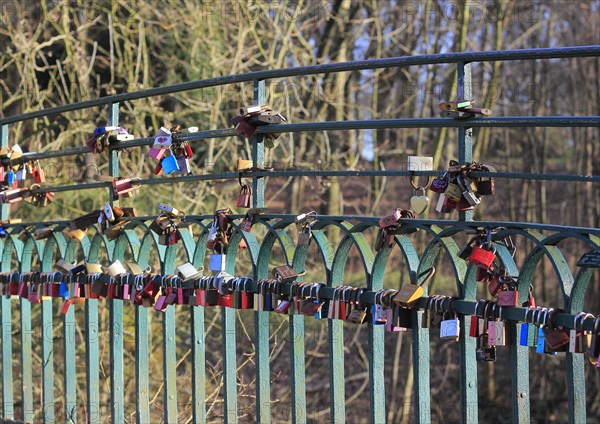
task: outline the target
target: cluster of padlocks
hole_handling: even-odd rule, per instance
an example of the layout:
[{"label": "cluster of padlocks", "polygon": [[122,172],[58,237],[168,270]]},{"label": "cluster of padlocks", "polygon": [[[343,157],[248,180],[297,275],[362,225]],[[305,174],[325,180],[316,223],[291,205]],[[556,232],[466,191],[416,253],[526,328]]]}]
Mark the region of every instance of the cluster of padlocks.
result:
[{"label": "cluster of padlocks", "polygon": [[[399,291],[391,289],[371,291],[366,288],[343,285],[328,289],[330,293],[323,295],[326,284],[296,281],[304,274],[287,265],[276,267],[272,270],[273,278],[255,281],[248,277],[235,277],[224,271],[224,253],[211,255],[210,269],[218,272],[211,276],[206,276],[189,262],[177,267],[174,274],[162,275],[144,271],[135,263],[116,260],[106,267],[86,260],[78,264],[59,259],[55,265],[58,272],[0,273],[0,295],[26,299],[35,304],[47,299],[63,298],[62,313],[66,313],[71,305],[90,299],[119,300],[164,312],[169,305],[214,306],[292,315],[299,314],[319,319],[341,320],[359,324],[385,325],[385,329],[390,332],[406,331],[414,328],[414,321],[419,315],[413,313],[413,309],[424,293],[422,286],[429,281],[436,271],[433,267],[417,276]],[[537,353],[554,355],[560,352],[586,354],[592,364],[597,365],[600,352],[600,318],[584,312],[575,315],[572,328],[566,329],[553,324],[553,316],[563,310],[536,306],[531,296],[526,303],[525,321],[520,324],[520,345],[535,348]],[[471,315],[468,336],[477,338],[476,360],[481,361],[496,361],[496,348],[508,344],[503,306],[496,302],[481,299],[477,302]],[[440,339],[458,341],[461,336],[461,321],[452,303],[458,299],[442,295],[433,295],[425,301],[420,326],[431,329],[438,328]],[[593,331],[584,331],[583,322],[590,318],[595,319]]]},{"label": "cluster of padlocks", "polygon": [[38,207],[44,207],[51,203],[54,199],[55,193],[51,192],[35,192],[35,190],[41,188],[46,181],[45,173],[38,160],[27,160],[28,154],[24,154],[18,143],[10,147],[6,147],[0,148],[0,183],[3,189],[0,193],[0,203],[11,204],[22,201],[26,201]]}]

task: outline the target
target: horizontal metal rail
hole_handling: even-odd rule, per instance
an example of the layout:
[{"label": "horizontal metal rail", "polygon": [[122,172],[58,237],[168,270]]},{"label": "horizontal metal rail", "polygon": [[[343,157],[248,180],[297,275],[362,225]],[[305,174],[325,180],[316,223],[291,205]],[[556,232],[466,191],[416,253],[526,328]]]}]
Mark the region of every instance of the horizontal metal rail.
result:
[{"label": "horizontal metal rail", "polygon": [[64,105],[6,118],[0,120],[0,125],[87,108],[133,100],[216,86],[277,78],[281,78],[337,72],[358,71],[362,70],[440,64],[519,60],[553,59],[583,57],[594,57],[600,55],[600,46],[591,46],[493,51],[487,52],[452,53],[363,60],[359,61],[318,65],[275,70],[260,71],[242,74],[218,77],[126,93]]}]

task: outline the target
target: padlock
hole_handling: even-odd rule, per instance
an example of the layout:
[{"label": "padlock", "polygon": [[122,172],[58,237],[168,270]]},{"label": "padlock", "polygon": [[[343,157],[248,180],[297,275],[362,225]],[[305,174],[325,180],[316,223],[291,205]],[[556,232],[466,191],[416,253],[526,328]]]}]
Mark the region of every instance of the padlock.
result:
[{"label": "padlock", "polygon": [[[457,342],[460,336],[460,322],[455,312],[454,311],[453,317],[449,318],[443,319],[440,324],[440,338],[453,340]],[[451,302],[450,303],[448,312],[450,312]]]},{"label": "padlock", "polygon": [[138,177],[134,178],[118,178],[114,179],[112,183],[114,192],[116,196],[122,196],[132,192],[135,189],[139,188],[139,185],[135,186],[132,183],[133,179],[138,181],[141,179]]},{"label": "padlock", "polygon": [[469,206],[474,206],[478,205],[481,201],[479,197],[472,190],[468,182],[462,177],[458,177],[460,184],[461,188],[463,188],[462,196],[459,200],[459,207],[462,207],[461,202],[464,199]]},{"label": "padlock", "polygon": [[389,215],[382,218],[378,221],[379,227],[384,228],[390,226],[396,225],[401,218],[402,214],[402,210],[399,208],[397,208]]},{"label": "padlock", "polygon": [[154,220],[149,227],[152,231],[159,235],[164,234],[168,228],[173,227],[173,222],[168,216],[162,215],[157,216]]},{"label": "padlock", "polygon": [[459,177],[455,177],[448,185],[443,193],[445,196],[447,198],[454,202],[459,202],[462,196],[463,191],[460,185]]},{"label": "padlock", "polygon": [[569,341],[568,352],[573,353],[584,353],[589,347],[591,339],[591,335],[587,332],[583,330],[583,324],[585,320],[589,317],[593,318],[594,316],[592,314],[588,314],[581,312],[575,316],[574,321],[573,328],[569,332]]},{"label": "padlock", "polygon": [[448,182],[447,173],[445,173],[442,178],[435,178],[432,182],[429,187],[429,190],[439,193],[444,193],[448,185]]},{"label": "padlock", "polygon": [[511,306],[519,306],[518,299],[518,291],[514,290],[514,288],[510,289],[505,285],[503,289],[497,293],[497,304],[500,306],[510,307]]},{"label": "padlock", "polygon": [[477,266],[485,269],[489,269],[493,263],[496,257],[496,248],[490,243],[485,243],[487,244],[482,244],[473,248],[473,251],[469,257],[468,261],[473,264]]},{"label": "padlock", "polygon": [[177,164],[179,168],[179,173],[184,175],[188,175],[192,173],[190,162],[188,157],[184,155],[181,155],[177,157]]},{"label": "padlock", "polygon": [[15,189],[10,189],[0,192],[0,203],[7,203],[11,204],[16,202],[23,201],[23,195],[27,190],[20,188],[13,188]]},{"label": "padlock", "polygon": [[440,213],[450,213],[456,208],[457,204],[457,202],[455,202],[448,198],[445,194],[446,193],[440,193],[440,195],[438,201],[436,205],[436,211]]},{"label": "padlock", "polygon": [[202,274],[202,270],[198,270],[189,262],[179,266],[176,270],[177,274],[183,282],[188,281],[192,279],[198,278]]},{"label": "padlock", "polygon": [[76,267],[76,263],[74,262],[72,263],[64,259],[58,259],[54,265],[56,269],[64,274],[70,274],[72,270]]},{"label": "padlock", "polygon": [[544,335],[546,344],[554,351],[564,351],[568,345],[570,340],[569,335],[567,331],[561,328],[554,326],[552,319],[553,315],[558,312],[562,312],[561,309],[550,308],[547,312],[547,322],[545,319],[545,324],[543,328]]},{"label": "padlock", "polygon": [[124,227],[127,225],[127,221],[121,221],[111,226],[105,231],[104,232],[105,237],[110,241],[111,240],[115,240],[124,233],[123,232]]},{"label": "padlock", "polygon": [[246,215],[239,225],[239,227],[242,231],[246,232],[250,232],[254,222],[253,221],[254,219],[252,215],[246,214]]},{"label": "padlock", "polygon": [[[490,177],[480,177],[477,183],[477,193],[480,195],[495,195],[495,187],[494,178]],[[495,168],[489,165],[482,165],[482,171],[487,172],[496,172]]]},{"label": "padlock", "polygon": [[99,215],[104,211],[99,210],[95,210],[71,221],[70,224],[70,229],[75,230],[77,229],[82,230],[86,229],[92,226],[98,222]]},{"label": "padlock", "polygon": [[106,270],[110,276],[114,278],[118,276],[127,272],[125,268],[121,262],[117,259],[107,267],[106,266]]},{"label": "padlock", "polygon": [[[502,289],[502,285],[499,280],[499,276],[493,275],[490,279],[488,283],[488,292],[489,292],[491,296],[496,297],[501,290]],[[478,270],[482,269],[483,268],[478,268]],[[509,295],[505,295],[503,296],[507,296]]]},{"label": "padlock", "polygon": [[251,200],[252,190],[251,186],[247,184],[243,184],[241,187],[241,190],[237,198],[236,203],[236,207],[241,208],[250,208],[251,204]]},{"label": "padlock", "polygon": [[557,352],[552,351],[546,343],[545,340],[545,334],[542,328],[540,328],[536,331],[538,332],[536,346],[536,353],[541,354],[546,354],[557,355]]},{"label": "padlock", "polygon": [[170,174],[175,172],[180,171],[176,156],[175,157],[171,151],[169,151],[170,153],[169,155],[164,157],[161,162],[162,169],[165,174]]},{"label": "padlock", "polygon": [[[494,304],[493,309],[494,316],[494,320],[488,322],[488,344],[491,346],[505,346],[505,331],[504,322],[502,319],[502,307],[497,304]],[[499,312],[496,314],[497,307]]]},{"label": "padlock", "polygon": [[162,126],[157,133],[154,139],[153,147],[163,149],[167,149],[171,146],[172,140],[172,132],[168,129]]},{"label": "padlock", "polygon": [[[432,266],[430,269],[424,272],[415,279],[415,281],[411,281],[411,285],[405,285],[396,294],[393,298],[393,303],[399,306],[410,309],[424,293],[423,285],[427,283],[433,276],[435,272],[435,267]],[[418,282],[422,277],[423,279],[420,284]]]},{"label": "padlock", "polygon": [[254,135],[255,131],[255,127],[251,124],[245,120],[241,120],[235,125],[235,129],[238,134],[243,136],[247,138],[251,138]]},{"label": "padlock", "polygon": [[478,315],[478,310],[480,305],[483,304],[485,305],[486,301],[483,299],[481,299],[476,302],[475,307],[474,313],[471,317],[469,329],[469,336],[472,337],[478,337],[480,334],[479,327],[480,323],[480,319]]},{"label": "padlock", "polygon": [[212,271],[224,271],[225,269],[226,259],[226,255],[222,253],[214,253],[210,255],[209,264],[209,269]]},{"label": "padlock", "polygon": [[529,307],[525,315],[525,322],[522,323],[520,327],[520,336],[519,338],[521,346],[532,347],[536,347],[536,342],[537,330],[535,326],[531,321],[535,312],[535,307]]},{"label": "padlock", "polygon": [[43,228],[39,228],[34,231],[33,236],[34,240],[39,240],[46,239],[52,236],[53,232],[53,231],[52,227],[45,227]]},{"label": "padlock", "polygon": [[600,355],[600,315],[595,319],[594,323],[591,340],[587,353],[589,361],[594,365],[600,362],[598,359]]},{"label": "padlock", "polygon": [[476,361],[496,361],[496,346],[489,346],[488,339],[489,317],[488,308],[492,306],[492,303],[488,303],[484,309],[483,319],[483,323],[482,327],[479,332],[479,335],[477,339]]},{"label": "padlock", "polygon": [[278,282],[283,283],[290,283],[296,280],[298,276],[304,275],[304,272],[300,273],[296,272],[290,265],[286,265],[275,267],[272,271],[272,275]]},{"label": "padlock", "polygon": [[466,244],[465,244],[457,254],[458,257],[464,260],[468,260],[470,256],[471,256],[473,252],[473,249],[472,244],[476,241],[476,237],[469,240],[470,241]]},{"label": "padlock", "polygon": [[176,227],[171,227],[168,231],[166,235],[166,245],[169,245],[168,246],[177,244],[180,238],[179,233]]},{"label": "padlock", "polygon": [[36,161],[36,166],[31,169],[31,174],[35,183],[38,184],[42,184],[46,182],[46,178],[44,170],[43,170],[39,164],[39,161]]}]

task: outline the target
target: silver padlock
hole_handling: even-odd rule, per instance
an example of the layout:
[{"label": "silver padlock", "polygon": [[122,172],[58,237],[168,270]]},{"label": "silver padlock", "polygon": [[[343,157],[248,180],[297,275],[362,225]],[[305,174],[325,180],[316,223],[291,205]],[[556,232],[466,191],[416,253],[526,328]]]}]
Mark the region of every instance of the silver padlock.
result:
[{"label": "silver padlock", "polygon": [[186,281],[197,278],[197,277],[201,276],[201,271],[198,270],[189,262],[179,266],[176,270],[177,275],[181,278],[182,281]]},{"label": "silver padlock", "polygon": [[[116,218],[114,215],[113,210],[110,204],[106,204],[104,207],[104,215],[105,215],[107,220],[112,223],[113,222],[117,219]],[[101,223],[100,221],[101,217],[99,217],[99,223]]]},{"label": "silver padlock", "polygon": [[451,339],[457,341],[459,340],[460,332],[460,322],[455,312],[454,315],[451,319],[445,319],[441,321],[440,326],[440,339]]},{"label": "silver padlock", "polygon": [[121,262],[117,259],[111,264],[107,267],[106,266],[106,270],[110,275],[112,278],[116,277],[127,272],[125,268]]},{"label": "silver padlock", "polygon": [[471,189],[470,184],[467,184],[462,177],[458,176],[459,185],[463,190],[462,195],[469,204],[469,205],[474,206],[478,205],[481,201],[481,200]]}]

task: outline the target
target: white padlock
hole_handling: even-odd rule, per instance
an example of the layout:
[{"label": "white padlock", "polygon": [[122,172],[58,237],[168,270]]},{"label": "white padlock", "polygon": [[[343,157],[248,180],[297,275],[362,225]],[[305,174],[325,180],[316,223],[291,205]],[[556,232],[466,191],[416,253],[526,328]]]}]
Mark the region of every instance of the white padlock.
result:
[{"label": "white padlock", "polygon": [[186,281],[197,278],[197,277],[201,276],[201,271],[198,270],[189,262],[179,266],[176,270],[177,275],[183,280],[181,281]]},{"label": "white padlock", "polygon": [[117,259],[111,264],[106,268],[111,277],[116,277],[127,272],[125,268],[121,262]]}]

